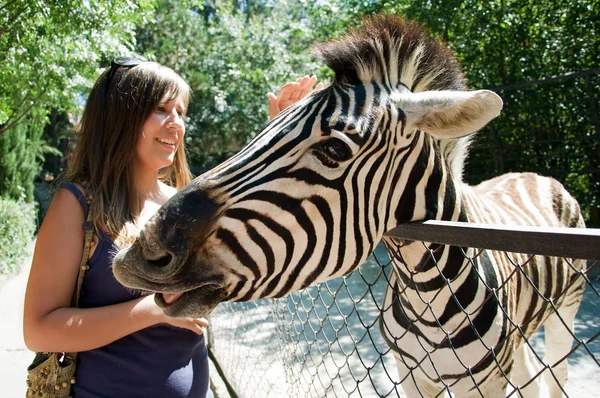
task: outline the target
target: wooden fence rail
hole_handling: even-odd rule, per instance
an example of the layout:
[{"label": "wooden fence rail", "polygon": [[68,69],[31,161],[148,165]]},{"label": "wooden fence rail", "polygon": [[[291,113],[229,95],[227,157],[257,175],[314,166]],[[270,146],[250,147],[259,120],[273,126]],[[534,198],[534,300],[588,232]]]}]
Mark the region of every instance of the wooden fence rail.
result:
[{"label": "wooden fence rail", "polygon": [[403,224],[388,231],[385,235],[403,239],[483,249],[497,250],[520,253],[583,259],[600,261],[600,229],[564,228],[535,227],[527,226],[511,226],[430,220],[428,221]]}]

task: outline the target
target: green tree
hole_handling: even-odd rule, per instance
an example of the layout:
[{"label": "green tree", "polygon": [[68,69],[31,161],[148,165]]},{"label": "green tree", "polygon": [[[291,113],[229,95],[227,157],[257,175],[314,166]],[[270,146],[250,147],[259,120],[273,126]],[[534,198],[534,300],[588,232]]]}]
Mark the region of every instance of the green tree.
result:
[{"label": "green tree", "polygon": [[41,142],[42,133],[48,121],[47,116],[52,109],[68,112],[79,112],[81,93],[86,92],[97,75],[97,68],[114,54],[133,52],[135,26],[145,19],[152,9],[153,2],[149,0],[130,0],[124,1],[98,0],[65,2],[56,0],[8,0],[0,3],[0,133],[3,141],[8,140],[8,131],[18,141],[26,137],[28,143],[22,152],[16,152],[16,147],[4,146],[9,152],[0,152],[0,162],[5,166],[10,163],[5,158],[15,155],[17,159],[26,159],[27,171],[23,174],[18,168],[2,167],[0,175],[0,195],[11,196],[17,189],[16,184],[22,187],[28,199],[32,200],[34,170],[39,168],[40,163],[50,147]]}]

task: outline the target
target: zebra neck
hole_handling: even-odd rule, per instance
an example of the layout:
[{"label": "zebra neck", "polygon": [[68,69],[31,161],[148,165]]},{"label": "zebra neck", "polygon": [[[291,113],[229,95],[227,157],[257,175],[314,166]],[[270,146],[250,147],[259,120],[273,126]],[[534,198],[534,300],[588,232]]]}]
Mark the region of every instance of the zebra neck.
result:
[{"label": "zebra neck", "polygon": [[[417,131],[409,151],[402,157],[396,166],[392,183],[395,187],[392,191],[388,202],[396,204],[390,213],[393,217],[388,220],[388,229],[402,223],[429,220],[433,219],[451,221],[467,221],[466,214],[462,208],[463,200],[463,195],[461,187],[465,184],[451,176],[452,172],[442,155],[439,145],[427,134]],[[407,170],[411,170],[407,177]]]},{"label": "zebra neck", "polygon": [[[464,204],[468,202],[462,188],[464,184],[453,177],[448,166],[440,154],[440,150],[435,141],[424,134],[420,141],[420,145],[416,145],[415,149],[420,151],[412,163],[411,175],[417,175],[412,182],[407,184],[402,194],[395,213],[397,223],[421,221],[433,219],[438,220],[467,222],[469,218]],[[439,285],[443,276],[451,279],[457,275],[466,261],[463,250],[457,247],[421,242],[401,240],[390,238],[385,241],[391,258],[399,273],[404,276],[401,280],[417,279],[423,282],[431,280],[431,289]]]},{"label": "zebra neck", "polygon": [[[470,254],[470,249],[427,242],[403,240],[390,237],[385,243],[392,261],[400,274],[411,280],[415,279],[423,282],[435,279],[430,288],[438,288],[445,278],[452,280],[457,276],[467,261],[465,254]],[[438,208],[437,217],[428,219],[468,222],[469,218],[462,201],[455,198],[450,198],[447,194],[443,200],[443,208]],[[446,185],[446,191],[455,192],[451,183]]]},{"label": "zebra neck", "polygon": [[[479,311],[485,303],[486,293],[485,285],[479,275],[482,269],[480,262],[489,260],[480,256],[471,261],[468,256],[473,257],[473,249],[424,242],[385,238],[384,243],[388,251],[393,265],[393,269],[390,281],[394,286],[390,289],[393,293],[386,295],[387,304],[383,306],[394,312],[394,318],[400,323],[403,314],[408,314],[410,319],[419,319],[423,322],[435,325],[458,319],[455,315],[463,308],[473,312]],[[396,209],[397,222],[411,222],[431,219],[449,221],[469,221],[468,212],[472,194],[470,189],[465,189],[465,184],[453,178],[452,173],[441,156],[435,142],[424,140],[422,149],[410,173],[416,170],[421,173],[403,191],[402,198],[413,198],[412,202],[408,200],[400,200],[399,207],[411,205],[410,209]],[[437,314],[432,319],[428,314]],[[405,193],[411,188],[413,193]],[[404,219],[398,216],[411,216]],[[457,299],[446,299],[451,296]],[[484,279],[491,280],[487,275]]]},{"label": "zebra neck", "polygon": [[[394,239],[389,239],[384,242],[388,250],[393,267],[393,282],[396,286],[393,290],[401,293],[400,301],[405,308],[411,308],[415,315],[426,312],[431,306],[436,314],[446,314],[439,319],[445,321],[458,312],[458,308],[445,308],[440,294],[445,297],[449,292],[454,292],[460,302],[474,310],[482,304],[484,297],[480,293],[486,289],[479,275],[479,259],[472,261],[473,249],[418,241],[405,241]],[[467,221],[466,212],[462,208],[451,220]]]}]

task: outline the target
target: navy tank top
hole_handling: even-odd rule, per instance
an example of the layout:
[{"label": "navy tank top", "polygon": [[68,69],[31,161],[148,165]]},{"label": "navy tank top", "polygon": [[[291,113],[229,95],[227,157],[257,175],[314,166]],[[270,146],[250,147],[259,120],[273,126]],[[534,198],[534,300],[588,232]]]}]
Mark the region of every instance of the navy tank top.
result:
[{"label": "navy tank top", "polygon": [[[177,398],[192,397],[196,398],[214,397],[209,388],[209,374],[207,350],[203,335],[198,335],[186,329],[179,328],[166,324],[158,324],[131,334],[100,348],[78,353],[75,378],[76,382],[72,387],[72,397],[77,398],[124,398],[147,397]],[[85,274],[79,306],[83,308],[99,307],[120,303],[141,297],[141,293],[124,287],[114,277],[112,271],[112,262],[117,250],[111,239],[102,231],[96,231],[99,243],[89,261],[90,268]],[[70,182],[60,185],[72,192],[77,198],[84,210],[84,215],[87,219],[87,204],[81,191]]]}]

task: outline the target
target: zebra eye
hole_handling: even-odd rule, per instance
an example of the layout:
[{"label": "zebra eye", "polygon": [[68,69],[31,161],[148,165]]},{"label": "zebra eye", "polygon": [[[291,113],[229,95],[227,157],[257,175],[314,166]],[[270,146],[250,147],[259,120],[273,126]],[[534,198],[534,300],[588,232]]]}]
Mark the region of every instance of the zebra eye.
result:
[{"label": "zebra eye", "polygon": [[349,160],[352,156],[352,152],[348,145],[341,140],[337,138],[331,138],[321,144],[321,148],[324,153],[333,160],[339,162]]}]

